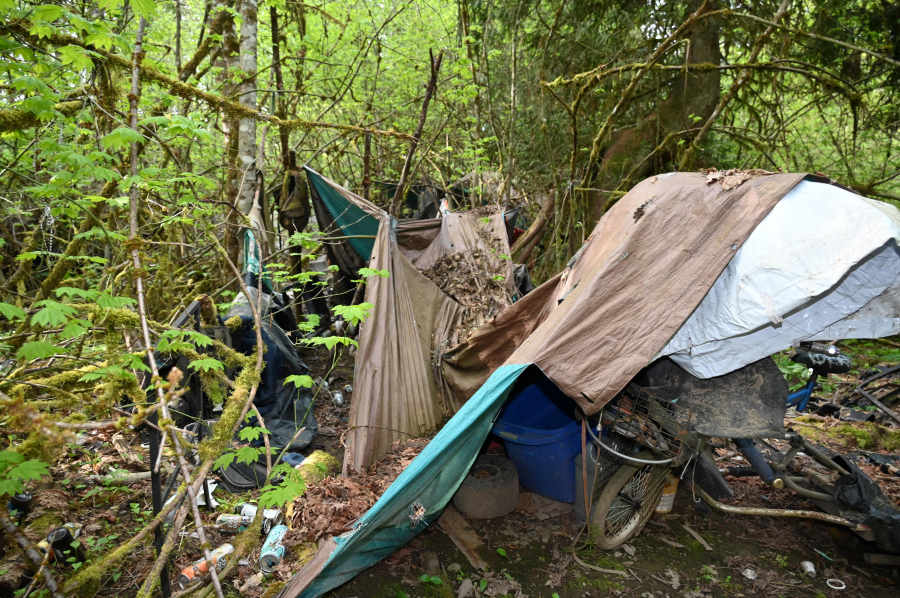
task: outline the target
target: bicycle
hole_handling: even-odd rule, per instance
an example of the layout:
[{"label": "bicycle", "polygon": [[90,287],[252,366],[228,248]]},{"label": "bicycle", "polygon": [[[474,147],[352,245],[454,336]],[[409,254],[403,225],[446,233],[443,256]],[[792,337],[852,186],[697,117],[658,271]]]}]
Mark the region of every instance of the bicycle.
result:
[{"label": "bicycle", "polygon": [[[763,439],[731,438],[750,466],[726,473],[741,476],[757,476],[774,489],[787,488],[805,497],[825,512],[737,507],[722,504],[709,494],[709,487],[728,483],[714,462],[707,437],[690,431],[691,412],[685,413],[675,400],[662,399],[631,383],[625,390],[600,412],[598,424],[586,426],[594,445],[603,449],[604,459],[597,458],[589,516],[590,540],[601,549],[617,548],[639,533],[656,510],[669,471],[681,469],[682,477],[691,473],[694,494],[714,508],[730,513],[812,518],[848,527],[867,540],[878,540],[871,526],[846,518],[835,498],[837,481],[841,476],[864,475],[842,457],[814,445],[797,433],[787,431],[783,438],[789,444],[785,453]],[[813,343],[802,343],[791,360],[812,368],[809,380],[801,389],[787,396],[786,406],[805,412],[820,376],[850,371],[851,360],[834,347]],[[696,476],[698,467],[705,475]]]}]

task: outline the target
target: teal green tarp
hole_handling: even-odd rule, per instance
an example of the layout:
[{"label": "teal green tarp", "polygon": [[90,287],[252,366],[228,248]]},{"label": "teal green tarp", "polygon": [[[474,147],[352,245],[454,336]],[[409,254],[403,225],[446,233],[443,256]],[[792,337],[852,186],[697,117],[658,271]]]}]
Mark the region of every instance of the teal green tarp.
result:
[{"label": "teal green tarp", "polygon": [[[299,598],[315,598],[347,581],[397,550],[438,517],[450,500],[474,461],[512,387],[527,365],[506,365],[497,369],[479,390],[429,443],[419,456],[406,468],[371,509],[358,521],[353,530],[336,539],[336,546],[321,571],[306,588],[300,587],[307,579],[302,573],[295,576],[283,591],[282,598],[292,598],[302,591]],[[416,502],[425,508],[425,520],[413,526],[406,511]]]},{"label": "teal green tarp", "polygon": [[[379,219],[366,212],[338,192],[333,186],[328,184],[321,176],[310,169],[306,169],[309,180],[335,220],[336,224],[340,227],[344,235],[349,237],[348,242],[367,263],[371,256],[379,226]],[[369,238],[359,238],[360,236]]]}]

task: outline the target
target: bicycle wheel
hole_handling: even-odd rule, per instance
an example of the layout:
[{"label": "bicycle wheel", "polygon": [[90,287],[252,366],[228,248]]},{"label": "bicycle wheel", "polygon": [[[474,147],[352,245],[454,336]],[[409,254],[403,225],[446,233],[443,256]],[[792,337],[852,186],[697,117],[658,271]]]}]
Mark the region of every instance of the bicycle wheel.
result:
[{"label": "bicycle wheel", "polygon": [[[590,519],[591,540],[600,549],[615,549],[640,532],[649,520],[658,505],[669,465],[641,465],[625,462],[610,478],[603,488],[592,508]],[[633,456],[638,459],[649,460],[658,460],[657,456],[650,452],[642,452]]]}]

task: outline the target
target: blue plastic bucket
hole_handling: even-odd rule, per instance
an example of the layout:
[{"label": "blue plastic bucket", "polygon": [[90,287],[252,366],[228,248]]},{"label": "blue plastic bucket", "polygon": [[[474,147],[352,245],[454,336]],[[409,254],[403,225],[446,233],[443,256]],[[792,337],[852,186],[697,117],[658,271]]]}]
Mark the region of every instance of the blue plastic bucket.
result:
[{"label": "blue plastic bucket", "polygon": [[575,493],[574,460],[581,450],[580,423],[574,416],[576,404],[535,367],[532,373],[527,371],[517,383],[492,430],[498,436],[504,440],[508,455],[517,467],[520,484],[537,494],[563,502],[575,503]]}]

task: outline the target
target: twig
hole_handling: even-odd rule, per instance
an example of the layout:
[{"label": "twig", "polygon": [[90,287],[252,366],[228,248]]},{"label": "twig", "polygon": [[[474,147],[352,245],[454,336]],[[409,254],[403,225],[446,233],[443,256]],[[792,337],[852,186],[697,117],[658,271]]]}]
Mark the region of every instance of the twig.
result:
[{"label": "twig", "polygon": [[28,539],[10,519],[5,512],[0,515],[0,523],[6,533],[15,537],[18,544],[29,558],[38,566],[48,588],[51,592],[54,598],[64,598],[64,595],[60,593],[58,586],[50,570],[46,567],[40,567],[43,561],[43,558],[37,549],[32,545]]}]

